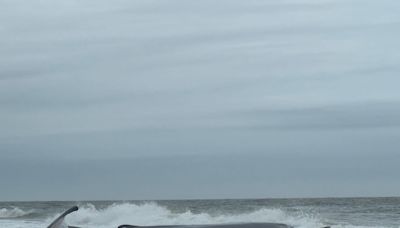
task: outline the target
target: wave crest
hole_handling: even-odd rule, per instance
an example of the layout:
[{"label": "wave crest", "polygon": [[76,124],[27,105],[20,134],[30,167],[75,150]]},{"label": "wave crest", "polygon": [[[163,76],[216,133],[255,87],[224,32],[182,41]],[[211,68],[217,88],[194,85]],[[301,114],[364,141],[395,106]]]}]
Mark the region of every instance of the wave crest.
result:
[{"label": "wave crest", "polygon": [[186,211],[182,213],[173,212],[166,207],[153,203],[136,204],[128,203],[113,204],[103,209],[97,209],[94,205],[90,204],[80,205],[80,209],[78,213],[72,214],[66,218],[67,224],[89,227],[115,227],[121,224],[129,224],[146,226],[147,225],[171,225],[194,224],[210,224],[233,223],[260,222],[270,222],[285,223],[299,228],[312,227],[322,227],[323,225],[318,219],[311,216],[303,215],[291,215],[280,209],[263,208],[252,212],[239,214],[225,214],[213,215],[206,213],[194,213],[190,211]]},{"label": "wave crest", "polygon": [[4,219],[9,218],[16,218],[25,216],[30,214],[33,213],[33,210],[25,211],[17,207],[12,207],[14,208],[1,208],[0,211],[0,218]]}]

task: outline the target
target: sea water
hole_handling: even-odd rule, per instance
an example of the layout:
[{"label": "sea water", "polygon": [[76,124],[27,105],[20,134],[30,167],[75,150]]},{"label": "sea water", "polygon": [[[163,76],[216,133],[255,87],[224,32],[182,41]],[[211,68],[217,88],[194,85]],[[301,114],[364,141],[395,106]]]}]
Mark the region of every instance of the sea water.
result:
[{"label": "sea water", "polygon": [[90,228],[116,227],[121,224],[146,225],[200,224],[244,223],[249,222],[272,222],[285,223],[298,228],[313,228],[327,226],[335,228],[391,227],[400,227],[400,198],[325,198],[321,199],[254,199],[232,200],[190,200],[168,201],[104,201],[58,202],[0,202],[0,227],[9,228],[39,228],[47,227],[48,224],[65,210],[74,205],[78,205],[80,210],[68,215],[65,221],[66,224]]}]

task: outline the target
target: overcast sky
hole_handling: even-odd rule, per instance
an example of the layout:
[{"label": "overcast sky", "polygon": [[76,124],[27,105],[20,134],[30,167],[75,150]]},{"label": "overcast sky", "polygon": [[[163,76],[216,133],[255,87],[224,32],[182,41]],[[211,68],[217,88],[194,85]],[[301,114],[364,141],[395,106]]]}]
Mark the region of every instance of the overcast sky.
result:
[{"label": "overcast sky", "polygon": [[399,196],[400,150],[400,0],[200,0],[114,0],[56,0],[25,1],[19,0],[0,0],[0,200],[163,199],[206,198],[365,196]]}]

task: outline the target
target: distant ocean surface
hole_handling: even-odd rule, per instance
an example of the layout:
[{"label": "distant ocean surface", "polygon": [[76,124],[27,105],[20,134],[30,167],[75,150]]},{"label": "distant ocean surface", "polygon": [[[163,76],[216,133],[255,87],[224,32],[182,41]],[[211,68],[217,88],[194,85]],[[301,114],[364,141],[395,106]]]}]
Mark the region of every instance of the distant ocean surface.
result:
[{"label": "distant ocean surface", "polygon": [[67,217],[66,224],[91,228],[116,227],[121,224],[147,225],[186,224],[208,224],[254,222],[276,222],[289,224],[300,228],[330,226],[334,228],[391,227],[400,227],[400,198],[325,198],[323,199],[255,199],[233,200],[190,200],[168,201],[107,201],[57,202],[0,202],[0,228],[11,228],[44,228],[63,211],[74,205],[78,205],[80,209]]}]

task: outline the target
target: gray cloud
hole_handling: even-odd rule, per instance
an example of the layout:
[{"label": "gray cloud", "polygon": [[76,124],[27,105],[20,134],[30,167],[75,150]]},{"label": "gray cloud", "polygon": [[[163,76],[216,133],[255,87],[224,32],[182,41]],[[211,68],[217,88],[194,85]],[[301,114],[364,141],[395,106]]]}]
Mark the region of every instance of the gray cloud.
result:
[{"label": "gray cloud", "polygon": [[[311,156],[298,154],[288,155],[272,155],[220,156],[216,155],[212,156],[197,155],[193,156],[163,156],[148,158],[117,160],[84,160],[67,162],[58,160],[32,162],[7,160],[1,162],[0,171],[3,183],[13,183],[4,185],[2,192],[3,196],[12,198],[16,192],[26,199],[33,196],[37,199],[59,199],[61,194],[68,199],[77,200],[84,196],[94,199],[156,199],[162,197],[163,199],[190,198],[267,197],[286,197],[295,195],[302,197],[316,197],[337,196],[338,190],[343,195],[347,196],[375,194],[380,191],[386,194],[397,194],[395,190],[399,187],[396,174],[399,170],[396,160],[397,155],[345,155],[335,156],[327,155],[321,156],[317,155]],[[52,192],[42,191],[43,188],[52,189]],[[25,167],[18,170],[14,167]],[[16,183],[18,188],[13,187]],[[7,170],[13,172],[3,172]]]},{"label": "gray cloud", "polygon": [[242,127],[278,130],[314,130],[318,129],[322,130],[337,129],[378,128],[398,128],[400,124],[400,104],[397,102],[371,102],[369,103],[362,103],[331,105],[324,105],[306,108],[302,107],[287,109],[264,110],[242,111],[235,115],[238,117],[234,122],[244,126]]},{"label": "gray cloud", "polygon": [[[332,195],[371,194],[390,194],[389,190],[367,188],[372,182],[394,190],[393,175],[397,170],[392,164],[380,169],[385,160],[399,161],[397,154],[400,118],[398,79],[400,54],[396,50],[400,38],[398,9],[400,2],[391,0],[371,1],[290,0],[280,1],[167,1],[49,1],[34,2],[8,0],[0,2],[0,158],[3,169],[0,175],[8,184],[3,199],[41,199],[52,192],[54,198],[84,198],[92,195],[90,184],[104,190],[97,198],[130,197],[129,190],[113,193],[111,186],[120,184],[130,178],[143,187],[137,194],[137,198],[224,197],[222,193],[235,188],[227,197],[246,197],[247,191],[251,197],[321,195],[326,192]],[[49,172],[60,166],[56,175],[64,179],[57,186],[82,185],[82,194],[69,194],[47,180],[55,178]],[[146,194],[149,189],[167,188],[159,173],[176,186],[193,186],[181,191],[156,191]],[[277,172],[276,164],[288,164],[279,176],[287,182],[281,184],[268,174]],[[104,186],[96,172],[114,176],[125,175],[120,178],[109,178],[110,186]],[[75,179],[70,176],[69,165],[84,173],[82,179]],[[30,195],[24,189],[29,186],[43,192]],[[22,167],[14,176],[5,171],[14,167]],[[364,163],[358,172],[352,165],[361,159]],[[265,183],[274,183],[275,189],[267,192]],[[329,192],[322,186],[338,185]],[[25,186],[19,193],[13,191],[18,185]],[[342,164],[343,170],[337,170],[334,162]],[[138,169],[129,167],[124,160],[131,162]],[[209,173],[201,168],[207,165],[211,167]],[[324,170],[325,159],[331,161]],[[213,172],[222,174],[213,179]],[[147,167],[153,172],[144,173]],[[200,183],[211,188],[201,188]]]}]

